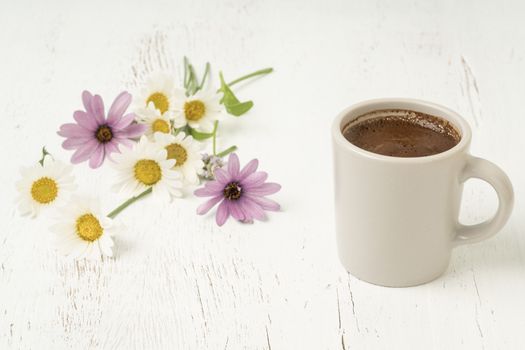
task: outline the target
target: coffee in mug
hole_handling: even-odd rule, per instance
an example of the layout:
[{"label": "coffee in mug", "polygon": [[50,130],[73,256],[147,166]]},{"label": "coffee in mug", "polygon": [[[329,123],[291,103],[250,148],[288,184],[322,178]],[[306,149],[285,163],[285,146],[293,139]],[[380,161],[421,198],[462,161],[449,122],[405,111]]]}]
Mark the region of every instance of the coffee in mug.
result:
[{"label": "coffee in mug", "polygon": [[358,117],[343,128],[342,134],[348,141],[365,150],[379,154],[397,157],[418,157],[427,156],[443,152],[455,146],[460,140],[460,134],[453,125],[443,118],[409,110],[381,110],[371,112]]}]

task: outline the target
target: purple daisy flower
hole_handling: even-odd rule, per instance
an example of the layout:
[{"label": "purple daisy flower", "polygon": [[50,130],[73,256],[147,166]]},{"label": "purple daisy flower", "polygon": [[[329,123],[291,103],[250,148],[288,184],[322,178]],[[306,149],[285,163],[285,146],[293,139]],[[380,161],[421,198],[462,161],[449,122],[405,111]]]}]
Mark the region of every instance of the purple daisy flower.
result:
[{"label": "purple daisy flower", "polygon": [[92,169],[101,166],[106,156],[110,157],[111,153],[120,151],[118,147],[121,144],[130,147],[134,144],[130,139],[136,138],[142,135],[146,129],[145,125],[134,123],[135,117],[133,113],[124,114],[131,102],[131,95],[125,91],[118,95],[111,106],[106,120],[102,98],[98,95],[93,96],[89,91],[83,91],[82,96],[85,111],[75,111],[73,115],[76,123],[63,124],[57,134],[67,138],[62,145],[64,149],[71,150],[76,150],[71,158],[71,162],[75,164],[83,162],[89,159],[89,165]]},{"label": "purple daisy flower", "polygon": [[231,153],[228,160],[227,169],[216,169],[214,173],[215,177],[215,181],[207,182],[204,187],[196,190],[194,194],[200,197],[213,197],[197,208],[197,214],[201,215],[205,214],[220,201],[216,216],[216,221],[219,226],[223,225],[230,215],[235,219],[244,222],[251,222],[253,219],[262,220],[266,218],[265,210],[274,211],[278,211],[280,208],[279,204],[265,196],[278,192],[282,186],[276,183],[269,183],[265,182],[268,176],[267,172],[256,171],[258,164],[258,160],[254,159],[247,164],[241,171],[237,154]]}]

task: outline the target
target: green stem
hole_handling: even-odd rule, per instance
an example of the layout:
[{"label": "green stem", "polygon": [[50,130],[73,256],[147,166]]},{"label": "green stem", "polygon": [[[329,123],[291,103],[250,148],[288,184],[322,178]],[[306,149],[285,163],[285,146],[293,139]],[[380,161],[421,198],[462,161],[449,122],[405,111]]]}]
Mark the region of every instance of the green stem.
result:
[{"label": "green stem", "polygon": [[179,128],[172,127],[172,135],[176,136],[178,134],[181,132],[183,132],[187,135],[190,135],[191,133],[191,131],[188,125],[186,125]]},{"label": "green stem", "polygon": [[152,187],[149,187],[149,188],[139,194],[135,196],[130,198],[123,203],[122,204],[107,215],[108,217],[113,219],[115,217],[123,210],[136,201],[140,199],[148,194],[152,192]]},{"label": "green stem", "polygon": [[213,144],[212,142],[213,148],[213,155],[216,155],[216,138],[218,126],[218,121],[217,119],[214,123],[213,136]]},{"label": "green stem", "polygon": [[255,76],[267,74],[271,73],[273,70],[273,68],[265,68],[246,75],[232,81],[227,85],[231,86],[242,81],[250,78]]},{"label": "green stem", "polygon": [[237,150],[237,146],[234,145],[223,151],[215,155],[218,157],[222,157],[221,158],[229,154],[230,153],[235,152],[233,151]]}]

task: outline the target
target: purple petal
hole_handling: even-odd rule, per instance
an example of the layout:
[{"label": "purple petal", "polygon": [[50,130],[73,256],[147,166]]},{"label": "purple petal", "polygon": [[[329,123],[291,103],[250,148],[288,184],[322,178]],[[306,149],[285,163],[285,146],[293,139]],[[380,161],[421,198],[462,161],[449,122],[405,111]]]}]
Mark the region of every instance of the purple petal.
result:
[{"label": "purple petal", "polygon": [[73,115],[73,116],[75,120],[78,124],[79,125],[84,128],[91,131],[95,131],[98,127],[98,126],[95,119],[93,118],[87,113],[83,111],[75,111]]},{"label": "purple petal", "polygon": [[85,90],[82,94],[82,99],[84,107],[88,114],[93,114],[92,103],[93,96],[92,95],[89,91]]},{"label": "purple petal", "polygon": [[123,115],[125,111],[131,103],[131,95],[127,91],[123,91],[123,92],[119,94],[112,104],[108,113],[108,118],[107,120],[108,124],[112,125],[118,121]]},{"label": "purple petal", "polygon": [[99,167],[102,165],[105,155],[105,149],[103,144],[99,144],[96,149],[91,156],[89,162],[89,166],[94,169]]},{"label": "purple petal", "polygon": [[112,141],[105,144],[104,143],[104,148],[105,156],[106,156],[111,159],[111,154],[114,153],[120,153],[120,150],[118,146],[118,142],[113,139]]},{"label": "purple petal", "polygon": [[218,226],[222,226],[226,221],[230,215],[228,201],[224,200],[226,201],[222,201],[218,208],[216,215],[216,222]]},{"label": "purple petal", "polygon": [[245,216],[241,208],[241,205],[238,201],[234,202],[233,201],[229,203],[229,206],[230,212],[233,218],[239,221],[243,221],[245,218]]},{"label": "purple petal", "polygon": [[133,146],[135,143],[134,142],[130,140],[125,138],[115,137],[113,140],[118,143],[123,145],[129,148],[133,147]]},{"label": "purple petal", "polygon": [[104,106],[103,101],[100,95],[96,95],[92,98],[91,103],[91,107],[93,112],[93,116],[95,117],[97,122],[99,125],[107,123],[106,122],[104,112]]},{"label": "purple petal", "polygon": [[231,179],[230,174],[223,169],[216,169],[214,172],[215,177],[218,182],[224,185],[231,181]]},{"label": "purple petal", "polygon": [[145,131],[147,127],[146,125],[142,124],[134,124],[127,126],[127,127],[116,132],[115,135],[120,138],[135,138],[141,136]]},{"label": "purple petal", "polygon": [[89,159],[92,154],[96,149],[100,143],[95,139],[92,140],[88,141],[85,145],[77,149],[73,155],[72,154],[71,161],[72,163],[77,164]]},{"label": "purple petal", "polygon": [[248,195],[259,196],[264,196],[272,194],[277,192],[281,189],[281,185],[280,185],[276,183],[266,183],[254,188],[250,188],[248,192],[250,194]]},{"label": "purple petal", "polygon": [[253,221],[253,217],[249,215],[243,206],[242,201],[242,199],[240,203],[239,201],[238,209],[242,212],[243,218],[241,221],[244,222],[251,222]]},{"label": "purple petal", "polygon": [[248,216],[252,217],[258,220],[263,220],[267,217],[263,209],[256,203],[249,198],[244,196],[242,204],[245,211],[247,215]]},{"label": "purple petal", "polygon": [[93,139],[91,137],[89,138],[69,138],[65,140],[62,144],[62,147],[67,150],[71,150],[76,149],[83,145],[91,139]]},{"label": "purple petal", "polygon": [[215,191],[223,191],[225,186],[217,181],[210,181],[204,184],[205,188]]},{"label": "purple petal", "polygon": [[222,196],[218,196],[212,198],[200,205],[197,209],[197,214],[199,215],[203,215],[205,214],[219,202],[224,198]]},{"label": "purple petal", "polygon": [[239,160],[238,156],[234,153],[231,153],[228,160],[228,173],[229,171],[231,177],[234,178],[236,178],[238,176],[240,167]]},{"label": "purple petal", "polygon": [[135,120],[136,116],[134,113],[129,113],[114,122],[109,122],[108,124],[116,131],[126,128],[128,126]]},{"label": "purple petal", "polygon": [[264,183],[269,175],[265,172],[260,171],[258,172],[253,173],[245,178],[242,182],[243,188],[247,189],[256,187]]},{"label": "purple petal", "polygon": [[263,197],[258,196],[246,195],[246,197],[250,199],[256,203],[265,210],[274,211],[279,211],[280,209],[280,205],[276,202],[270,199]]},{"label": "purple petal", "polygon": [[76,124],[71,123],[67,123],[62,125],[57,133],[58,135],[69,138],[86,137],[91,137],[93,136],[93,132],[86,129]]},{"label": "purple petal", "polygon": [[256,170],[258,166],[258,160],[256,159],[254,159],[244,166],[238,177],[239,181],[241,181],[249,175],[256,171]]},{"label": "purple petal", "polygon": [[194,195],[201,197],[217,196],[221,195],[221,190],[214,190],[209,188],[203,187],[204,188],[200,188],[194,191]]}]

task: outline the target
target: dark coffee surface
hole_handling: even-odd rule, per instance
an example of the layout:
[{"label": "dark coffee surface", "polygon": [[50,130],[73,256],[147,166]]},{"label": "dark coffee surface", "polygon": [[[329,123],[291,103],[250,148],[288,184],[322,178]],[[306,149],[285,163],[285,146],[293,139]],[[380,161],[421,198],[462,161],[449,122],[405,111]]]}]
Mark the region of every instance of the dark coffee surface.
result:
[{"label": "dark coffee surface", "polygon": [[448,121],[438,117],[408,110],[386,110],[384,111],[375,111],[359,117],[343,128],[343,135],[348,141],[357,146],[368,151],[383,155],[398,157],[419,157],[437,154],[445,151],[455,146],[460,140],[460,135]]}]

